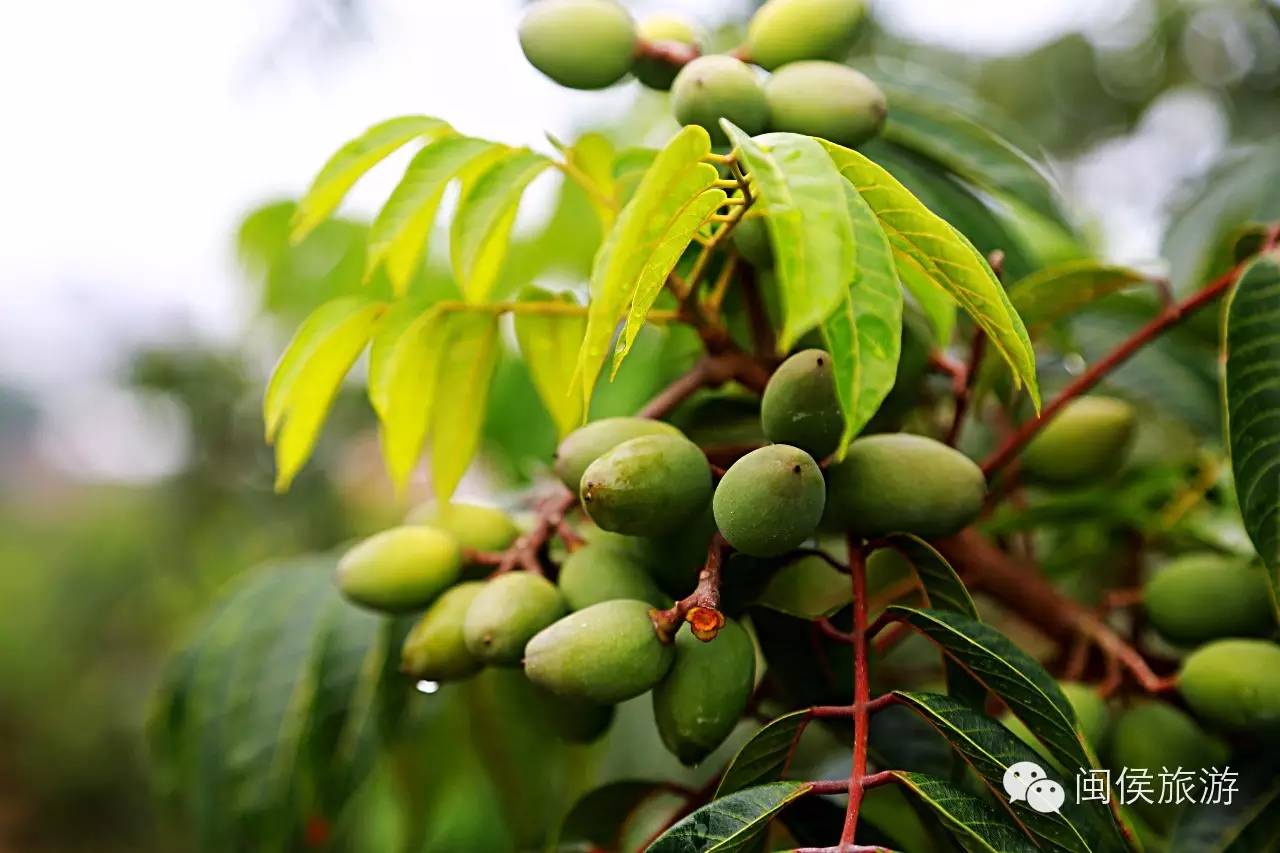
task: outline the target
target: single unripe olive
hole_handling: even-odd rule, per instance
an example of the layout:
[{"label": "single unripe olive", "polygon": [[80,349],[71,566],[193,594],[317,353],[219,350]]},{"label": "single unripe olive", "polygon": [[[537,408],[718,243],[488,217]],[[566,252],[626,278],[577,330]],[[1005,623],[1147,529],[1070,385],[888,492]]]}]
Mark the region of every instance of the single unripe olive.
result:
[{"label": "single unripe olive", "polygon": [[912,533],[925,538],[945,537],[960,531],[978,516],[986,496],[986,482],[980,468],[963,454],[937,440],[904,433],[867,436],[851,442],[845,460],[827,469],[827,511],[824,521],[831,526],[860,536],[874,537],[896,532]]},{"label": "single unripe olive", "polygon": [[495,665],[518,665],[530,638],[562,616],[566,610],[563,599],[555,585],[541,576],[520,571],[503,574],[486,583],[468,608],[464,622],[464,635],[467,649],[482,662]]},{"label": "single unripe olive", "polygon": [[[672,42],[697,48],[698,40],[694,28],[684,19],[671,15],[659,14],[646,19],[639,25],[638,32],[640,40],[651,43]],[[680,68],[671,63],[642,54],[636,58],[632,70],[636,78],[647,87],[664,91],[670,88]]]},{"label": "single unripe olive", "polygon": [[1268,581],[1264,569],[1212,553],[1181,556],[1159,570],[1145,586],[1143,597],[1147,615],[1152,625],[1164,637],[1175,644],[1194,645],[1224,637],[1266,636],[1275,628],[1276,618]]},{"label": "single unripe olive", "polygon": [[467,648],[464,636],[463,626],[468,609],[476,596],[485,586],[481,581],[471,581],[462,583],[444,592],[430,607],[409,632],[402,647],[400,671],[414,678],[441,681],[462,679],[480,670],[483,664]]},{"label": "single unripe olive", "polygon": [[855,148],[877,135],[883,126],[887,111],[885,95],[875,83],[857,70],[836,62],[812,60],[790,63],[777,69],[765,84],[765,94],[769,109],[770,130],[794,132],[822,138],[846,147]]},{"label": "single unripe olive", "polygon": [[634,417],[616,417],[603,419],[587,424],[571,433],[562,441],[557,450],[554,468],[556,474],[567,487],[576,492],[579,488],[583,474],[589,465],[606,452],[627,440],[646,435],[681,435],[680,431],[670,424],[653,419]]},{"label": "single unripe olive", "polygon": [[749,24],[746,43],[747,52],[751,61],[769,70],[800,60],[820,59],[838,60],[844,58],[852,44],[864,12],[863,0],[769,0],[754,13]]},{"label": "single unripe olive", "polygon": [[699,641],[690,631],[680,631],[675,638],[675,658],[668,673],[653,690],[653,709],[659,732],[666,747],[686,765],[696,764],[717,748],[731,733],[744,711],[754,688],[755,650],[749,635],[736,621],[726,622],[714,639],[708,642]]},{"label": "single unripe olive", "polygon": [[642,564],[620,548],[612,548],[605,544],[589,544],[571,553],[561,566],[557,583],[570,610],[579,610],[600,602],[618,599],[642,600],[656,607],[669,606],[669,601]]},{"label": "single unripe olive", "polygon": [[450,502],[442,506],[433,502],[422,505],[412,511],[406,519],[408,523],[429,525],[451,534],[460,547],[482,551],[500,551],[506,549],[519,536],[519,531],[510,516],[501,510],[488,506],[458,502]]},{"label": "single unripe olive", "polygon": [[1180,692],[1195,714],[1218,728],[1231,732],[1252,733],[1272,740],[1280,738],[1280,646],[1268,640],[1250,639],[1224,639],[1202,646],[1183,661],[1178,681]]},{"label": "single unripe olive", "polygon": [[734,228],[731,234],[735,247],[742,256],[755,267],[762,269],[770,269],[773,265],[773,253],[767,225],[763,216],[745,216]]},{"label": "single unripe olive", "polygon": [[692,60],[681,69],[672,85],[672,105],[675,118],[683,125],[699,125],[708,131],[714,143],[723,145],[727,140],[719,124],[720,118],[726,118],[750,136],[760,133],[767,128],[768,108],[764,93],[755,72],[740,60],[724,55],[708,55]]},{"label": "single unripe olive", "polygon": [[836,450],[839,444],[844,424],[839,404],[830,355],[821,349],[808,349],[794,354],[784,361],[769,379],[761,400],[761,422],[765,434],[771,442],[793,445],[805,451],[817,459],[823,459]]},{"label": "single unripe olive", "polygon": [[599,704],[564,698],[534,684],[532,688],[539,710],[548,726],[561,738],[570,743],[583,744],[595,742],[606,732],[613,720],[615,713],[615,706]]},{"label": "single unripe olive", "polygon": [[1122,400],[1100,396],[1086,396],[1071,401],[1045,426],[1023,451],[1020,461],[1022,472],[1029,477],[1050,483],[1067,484],[1086,482],[1108,476],[1119,470],[1127,455],[1136,426],[1136,414],[1132,405]]},{"label": "single unripe olive", "polygon": [[426,606],[441,592],[458,580],[461,566],[460,550],[455,540],[445,532],[425,526],[403,526],[386,530],[372,536],[350,549],[337,565],[337,583],[343,595],[353,602],[371,608],[391,612],[411,611]]},{"label": "single unripe olive", "polygon": [[602,704],[615,704],[643,693],[659,682],[669,669],[674,655],[673,648],[659,640],[649,616],[650,607],[645,601],[615,600],[594,605],[566,616],[534,636],[525,649],[525,671],[531,681],[560,696]]},{"label": "single unripe olive", "polygon": [[825,486],[822,473],[811,456],[797,448],[779,444],[763,447],[746,454],[730,467],[717,486],[713,500],[713,508],[717,527],[734,549],[750,556],[767,557],[782,554],[797,547],[812,535],[822,517],[825,500]]},{"label": "single unripe olive", "polygon": [[542,73],[564,86],[577,89],[600,89],[616,83],[631,69],[636,47],[636,34],[634,22],[622,6],[611,0],[539,0],[529,6],[519,26],[519,40],[526,58]]},{"label": "single unripe olive", "polygon": [[649,435],[623,442],[592,463],[582,477],[580,495],[584,509],[599,527],[613,532],[639,536],[659,536],[671,533],[698,516],[708,504],[712,489],[710,468],[701,449],[680,435]]}]

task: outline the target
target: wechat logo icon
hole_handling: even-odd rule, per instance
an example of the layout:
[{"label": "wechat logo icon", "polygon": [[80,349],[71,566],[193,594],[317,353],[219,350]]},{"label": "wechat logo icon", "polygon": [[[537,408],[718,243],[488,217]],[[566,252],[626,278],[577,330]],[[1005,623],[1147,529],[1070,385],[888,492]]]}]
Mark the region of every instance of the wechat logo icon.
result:
[{"label": "wechat logo icon", "polygon": [[1003,777],[1003,786],[1011,802],[1025,801],[1029,807],[1040,813],[1053,813],[1058,811],[1065,801],[1065,792],[1060,784],[1047,778],[1045,771],[1036,762],[1022,761],[1009,766]]}]

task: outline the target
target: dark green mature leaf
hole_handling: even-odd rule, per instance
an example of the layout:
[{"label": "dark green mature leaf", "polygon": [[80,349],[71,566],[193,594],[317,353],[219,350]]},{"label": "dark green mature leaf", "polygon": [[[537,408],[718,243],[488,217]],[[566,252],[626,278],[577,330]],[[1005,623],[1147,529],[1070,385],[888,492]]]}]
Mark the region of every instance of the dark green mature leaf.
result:
[{"label": "dark green mature leaf", "polygon": [[1052,323],[1105,296],[1144,281],[1146,277],[1139,272],[1123,267],[1104,264],[1089,260],[1080,260],[1042,269],[1015,282],[1008,288],[1009,298],[1027,325],[1036,326]]},{"label": "dark green mature leaf", "polygon": [[479,446],[489,388],[499,352],[497,314],[459,312],[449,316],[446,324],[447,334],[437,345],[441,350],[435,383],[436,398],[432,407],[431,432],[432,456],[431,474],[435,495],[441,504],[447,502],[469,465]]},{"label": "dark green mature leaf", "polygon": [[1273,252],[1256,258],[1242,273],[1229,303],[1223,344],[1225,352],[1225,400],[1227,425],[1236,491],[1245,526],[1258,553],[1273,575],[1280,570],[1280,253]]},{"label": "dark green mature leaf", "polygon": [[842,179],[816,140],[799,134],[773,133],[753,139],[726,120],[721,120],[744,168],[750,174],[757,204],[766,215],[765,222],[772,247],[783,316],[779,347],[785,352],[796,339],[828,318],[841,304],[856,273],[857,254],[853,225]]},{"label": "dark green mature leaf", "polygon": [[771,721],[760,729],[739,749],[722,776],[715,795],[719,798],[753,786],[777,780],[780,776],[787,759],[810,718],[807,710],[799,710],[781,716]]},{"label": "dark green mature leaf", "polygon": [[1111,824],[1110,811],[1100,802],[1077,805],[1069,794],[1073,779],[1054,779],[1069,793],[1061,813],[1040,813],[1021,800],[1011,803],[1003,785],[1005,772],[1013,764],[1026,761],[1041,763],[1038,755],[1016,736],[994,720],[953,698],[937,694],[896,691],[894,695],[934,727],[973,768],[1003,806],[1009,809],[1018,823],[1034,837],[1042,848],[1077,853],[1100,853],[1107,850],[1124,850],[1124,843],[1116,835],[1102,836],[1098,830]]},{"label": "dark green mature leaf", "polygon": [[1181,810],[1170,839],[1168,853],[1253,853],[1257,851],[1280,849],[1280,767],[1275,754],[1239,754],[1232,756],[1225,766],[1237,774],[1238,790],[1232,795],[1230,803],[1206,804],[1191,804]]},{"label": "dark green mature leaf", "polygon": [[829,143],[823,143],[841,173],[859,192],[876,214],[893,250],[897,271],[904,281],[916,274],[949,293],[986,333],[989,339],[1012,369],[1016,380],[1024,382],[1035,406],[1040,405],[1034,352],[1025,327],[987,262],[965,237],[933,213],[884,169],[857,152]]},{"label": "dark green mature leaf", "polygon": [[903,300],[889,244],[874,214],[858,194],[846,182],[843,187],[857,247],[855,277],[836,311],[822,323],[822,335],[832,358],[832,368],[844,421],[844,430],[839,451],[842,455],[849,441],[869,422],[895,383],[901,344]]},{"label": "dark green mature leaf", "polygon": [[805,619],[814,619],[832,616],[852,602],[852,589],[849,576],[833,567],[823,558],[811,555],[795,559],[775,572],[769,579],[764,589],[754,600],[755,604]]},{"label": "dark green mature leaf", "polygon": [[892,105],[883,133],[886,139],[933,160],[975,185],[993,193],[1009,196],[1068,231],[1073,229],[1060,204],[1057,192],[1048,178],[1025,154],[987,127],[964,116],[943,103],[923,97],[918,93],[890,86],[887,94]]},{"label": "dark green mature leaf", "polygon": [[628,820],[638,807],[647,800],[670,790],[668,786],[659,781],[625,780],[604,785],[588,792],[578,799],[562,823],[559,831],[558,846],[588,845],[593,849],[617,851]]},{"label": "dark green mature leaf", "polygon": [[[539,396],[555,424],[559,436],[563,437],[581,422],[581,398],[568,392],[580,347],[586,331],[586,318],[582,315],[517,313],[514,319],[514,327],[520,351]],[[522,302],[552,301],[570,305],[577,304],[567,295],[555,296],[545,291],[530,288],[522,296]]]},{"label": "dark green mature leaf", "polygon": [[901,771],[895,771],[894,776],[912,794],[929,807],[940,820],[954,839],[964,850],[985,853],[1032,853],[1038,849],[1013,824],[1008,817],[981,800],[965,792],[949,782],[924,774]]},{"label": "dark green mature leaf", "polygon": [[811,788],[806,782],[776,782],[745,789],[714,800],[673,825],[647,849],[647,853],[731,853],[747,850],[765,831],[770,820],[788,803],[806,794]]},{"label": "dark green mature leaf", "polygon": [[426,116],[403,116],[384,121],[372,126],[359,136],[345,144],[326,162],[299,203],[293,218],[291,240],[298,241],[332,213],[355,182],[373,167],[395,151],[415,139],[431,138],[452,132],[450,126],[442,120]]}]

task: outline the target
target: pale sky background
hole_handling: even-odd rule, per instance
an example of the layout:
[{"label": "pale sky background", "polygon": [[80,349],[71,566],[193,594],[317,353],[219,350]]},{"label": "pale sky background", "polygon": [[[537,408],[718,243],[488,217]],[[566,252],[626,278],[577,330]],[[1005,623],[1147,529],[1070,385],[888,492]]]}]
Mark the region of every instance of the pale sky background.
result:
[{"label": "pale sky background", "polygon": [[[302,28],[303,0],[120,0],[113,2],[45,0],[9,5],[0,28],[0,99],[5,125],[0,144],[0,382],[30,391],[46,411],[50,452],[70,469],[107,477],[157,476],[182,455],[164,414],[107,382],[131,345],[208,338],[232,342],[245,334],[251,307],[232,243],[239,219],[253,204],[299,193],[333,148],[374,121],[404,113],[438,114],[468,133],[545,148],[543,133],[570,135],[575,125],[627,109],[635,82],[600,93],[566,91],[542,77],[523,60],[515,37],[520,5],[512,0],[369,0],[355,38],[337,39],[324,27]],[[1171,190],[1169,162],[1209,162],[1224,136],[1222,113],[1202,94],[1188,90],[1160,102],[1133,136],[1108,142],[1071,169],[1067,187],[1077,207],[1116,233],[1107,248],[1119,260],[1149,261],[1158,250],[1158,206]],[[1019,53],[1074,30],[1113,41],[1144,21],[1145,0],[885,0],[874,5],[881,23],[899,35],[984,54]],[[626,2],[637,17],[664,10],[708,23],[746,15],[746,4],[730,0]],[[346,210],[368,212],[388,191],[395,175],[389,169],[357,188]],[[1147,155],[1132,164],[1132,145]]]}]

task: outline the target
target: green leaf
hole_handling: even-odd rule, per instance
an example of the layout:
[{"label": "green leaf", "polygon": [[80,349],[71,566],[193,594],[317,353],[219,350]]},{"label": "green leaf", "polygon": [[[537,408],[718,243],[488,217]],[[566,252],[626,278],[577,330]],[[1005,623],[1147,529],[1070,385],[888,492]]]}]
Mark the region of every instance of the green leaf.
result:
[{"label": "green leaf", "polygon": [[655,256],[670,231],[692,202],[711,188],[718,175],[715,167],[701,161],[710,151],[710,138],[704,129],[691,125],[682,129],[659,154],[644,174],[634,194],[622,210],[597,253],[592,269],[587,330],[580,349],[571,389],[582,396],[584,413],[588,411],[596,380],[604,364],[617,325],[629,308],[642,277],[665,279],[670,269],[662,270],[658,261],[666,262],[670,246],[660,259]]},{"label": "green leaf", "polygon": [[646,853],[731,853],[749,850],[765,831],[770,820],[788,803],[806,794],[811,789],[808,783],[785,781],[749,788],[712,801],[673,825],[647,848]]},{"label": "green leaf", "polygon": [[450,126],[442,120],[426,116],[404,116],[391,119],[372,126],[359,136],[343,145],[324,165],[299,203],[293,219],[291,239],[297,243],[336,209],[355,182],[373,167],[399,148],[419,137],[429,139],[451,132]]},{"label": "green leaf", "polygon": [[[1025,800],[1010,803],[1003,786],[1004,773],[1011,765],[1025,761],[1040,763],[1038,755],[1005,727],[976,710],[950,697],[936,694],[895,691],[897,698],[937,730],[977,773],[999,801],[1042,848],[1074,853],[1086,851],[1124,850],[1124,845],[1119,837],[1100,837],[1096,827],[1110,825],[1110,811],[1100,802],[1076,804],[1070,795],[1061,813],[1041,813],[1030,807]],[[1055,778],[1069,792],[1073,779]]]},{"label": "green leaf", "polygon": [[1069,232],[1074,229],[1061,208],[1056,189],[1040,168],[1023,153],[987,127],[970,119],[939,102],[923,98],[917,93],[891,87],[887,93],[892,106],[882,134],[886,139],[936,162],[980,188],[1015,199]]},{"label": "green leaf", "polygon": [[761,606],[804,619],[815,619],[832,616],[852,602],[852,589],[848,575],[836,569],[821,557],[810,555],[793,560],[774,573],[754,603]]},{"label": "green leaf", "polygon": [[773,251],[783,316],[779,347],[785,351],[802,335],[825,321],[841,304],[855,275],[857,259],[853,220],[841,177],[819,143],[810,137],[788,133],[772,133],[753,139],[724,119],[725,130],[738,153],[738,157],[751,178],[755,202],[763,213]]},{"label": "green leaf", "polygon": [[286,349],[272,376],[264,400],[264,416],[267,440],[275,445],[277,469],[276,489],[284,491],[310,455],[322,424],[343,379],[367,343],[386,308],[384,303],[360,297],[348,297],[329,302],[314,311],[303,323]]},{"label": "green leaf", "polygon": [[1276,849],[1280,838],[1280,770],[1274,754],[1236,754],[1224,766],[1237,773],[1238,789],[1227,803],[1189,805],[1181,810],[1169,841],[1168,853],[1253,853],[1257,851]]},{"label": "green leaf", "polygon": [[[586,316],[569,314],[539,314],[516,312],[514,319],[515,333],[521,354],[540,397],[555,425],[559,436],[564,437],[582,421],[581,400],[578,395],[568,393],[577,360],[577,355],[586,331]],[[523,294],[522,302],[557,302],[565,304],[576,304],[568,294],[558,296],[536,289],[530,289]]]},{"label": "green leaf", "polygon": [[1013,283],[1008,289],[1009,298],[1026,324],[1036,326],[1052,323],[1105,296],[1144,281],[1146,277],[1136,271],[1118,266],[1102,264],[1089,260],[1079,260],[1041,269]]},{"label": "green leaf", "polygon": [[721,778],[715,797],[720,798],[754,786],[775,781],[780,777],[787,759],[800,735],[811,718],[806,709],[791,712],[776,718],[761,728],[745,742],[728,765]]},{"label": "green leaf", "polygon": [[390,280],[398,294],[404,293],[420,265],[442,195],[449,183],[471,164],[491,157],[505,147],[486,140],[457,135],[445,137],[422,149],[410,162],[402,178],[387,200],[370,228],[365,273],[366,280],[384,263]]},{"label": "green leaf", "polygon": [[986,803],[948,782],[925,774],[894,770],[895,778],[933,812],[963,850],[985,853],[1034,853],[1038,848],[1012,825],[1008,818]]},{"label": "green leaf", "polygon": [[960,233],[929,210],[885,170],[857,152],[823,142],[840,171],[853,185],[876,213],[893,249],[897,269],[904,282],[917,274],[945,290],[970,314],[1013,370],[1016,379],[1024,383],[1037,409],[1040,403],[1035,368],[1035,355],[1024,325],[986,261]]},{"label": "green leaf", "polygon": [[507,252],[509,238],[521,197],[528,185],[552,163],[549,159],[527,149],[515,149],[498,158],[479,174],[462,195],[451,228],[451,259],[454,273],[464,297],[470,302],[483,302],[488,299],[500,272]]},{"label": "green leaf", "polygon": [[450,497],[478,449],[490,385],[499,352],[497,314],[458,312],[448,316],[446,339],[441,344],[431,430],[432,456],[432,479],[437,500],[443,505]]},{"label": "green leaf", "polygon": [[557,848],[580,845],[601,850],[619,850],[628,819],[645,801],[669,791],[669,787],[658,781],[625,780],[607,784],[589,791],[579,798],[561,824]]},{"label": "green leaf", "polygon": [[903,300],[888,242],[873,213],[859,195],[846,182],[843,187],[856,244],[856,276],[846,291],[838,309],[822,323],[822,335],[832,358],[832,368],[844,421],[844,430],[839,450],[841,456],[847,444],[871,419],[895,383],[901,344]]},{"label": "green leaf", "polygon": [[371,376],[370,395],[381,422],[381,444],[386,467],[397,487],[403,488],[423,449],[436,396],[437,369],[443,350],[446,315],[435,308],[422,313],[407,326],[392,346],[376,377]]},{"label": "green leaf", "polygon": [[[591,132],[581,136],[570,146],[563,146],[553,142],[563,155],[568,166],[575,171],[577,179],[585,182],[592,189],[587,194],[588,200],[599,218],[602,226],[606,230],[611,227],[617,215],[618,192],[614,177],[615,151],[611,142],[602,134]],[[612,204],[606,203],[605,199],[612,200]]]},{"label": "green leaf", "polygon": [[1272,252],[1255,259],[1242,273],[1228,305],[1223,343],[1225,354],[1225,403],[1227,427],[1236,492],[1245,527],[1261,559],[1274,575],[1280,568],[1280,392],[1280,253]]},{"label": "green leaf", "polygon": [[379,418],[383,419],[387,416],[393,363],[392,357],[401,338],[429,307],[425,302],[415,299],[401,299],[392,304],[382,317],[372,338],[369,351],[367,382],[367,394],[372,407]]}]

